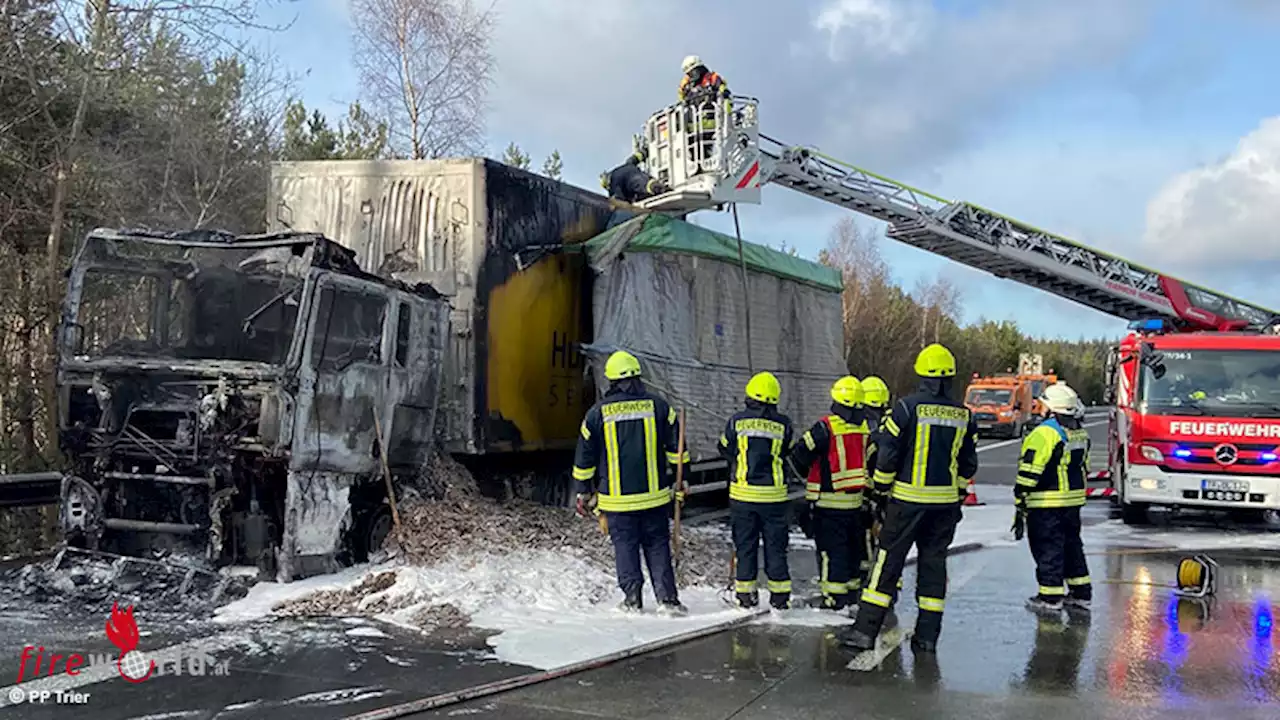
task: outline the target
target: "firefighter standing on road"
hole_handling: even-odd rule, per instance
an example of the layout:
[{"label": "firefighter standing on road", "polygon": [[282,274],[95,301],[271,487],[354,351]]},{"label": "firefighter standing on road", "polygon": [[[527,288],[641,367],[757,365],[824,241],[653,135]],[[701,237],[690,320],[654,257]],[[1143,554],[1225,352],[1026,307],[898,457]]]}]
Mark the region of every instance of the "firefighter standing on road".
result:
[{"label": "firefighter standing on road", "polygon": [[949,396],[956,369],[955,357],[947,348],[934,343],[923,349],[915,360],[915,370],[922,380],[919,391],[899,400],[884,422],[885,434],[878,446],[874,483],[890,497],[879,548],[869,583],[862,592],[856,623],[842,642],[858,650],[872,650],[877,636],[895,600],[906,557],[913,543],[918,550],[917,599],[919,610],[911,648],[917,652],[935,652],[941,628],[947,579],[946,554],[961,516],[960,504],[968,479],[977,474],[976,426],[969,410]]},{"label": "firefighter standing on road", "polygon": [[765,566],[771,606],[783,610],[790,606],[791,583],[787,559],[789,528],[787,505],[787,487],[784,460],[791,445],[793,430],[791,420],[777,410],[781,390],[779,382],[773,374],[763,371],[752,377],[745,387],[745,408],[730,418],[719,441],[719,452],[729,462],[733,473],[729,488],[731,522],[736,561],[735,594],[740,607],[754,607],[759,603],[756,588],[759,546],[763,537]]},{"label": "firefighter standing on road", "polygon": [[[885,411],[890,401],[890,394],[887,386],[882,379],[876,376],[868,376],[861,381],[863,393],[863,411],[870,434],[868,444],[866,463],[869,474],[874,472],[878,446],[884,433],[883,422]],[[878,526],[883,525],[885,508],[887,499],[876,492],[874,483],[869,483],[865,496],[868,501],[864,502],[861,516],[864,548],[858,570],[860,581],[865,585],[869,577],[877,543]]]},{"label": "firefighter standing on road", "polygon": [[1086,503],[1086,484],[1090,446],[1089,432],[1082,427],[1083,407],[1076,392],[1063,382],[1045,388],[1041,399],[1050,412],[1050,417],[1029,434],[1022,444],[1014,492],[1016,505],[1015,536],[1021,540],[1025,518],[1025,530],[1036,566],[1038,593],[1027,601],[1028,608],[1037,611],[1059,611],[1065,606],[1088,610],[1091,599],[1091,581],[1081,538],[1080,508]]},{"label": "firefighter standing on road", "polygon": [[661,614],[684,615],[687,611],[678,598],[669,543],[669,515],[673,494],[671,466],[689,460],[678,456],[678,420],[675,410],[663,399],[647,392],[640,381],[641,367],[637,357],[619,350],[608,358],[604,372],[611,385],[603,398],[588,411],[582,423],[572,475],[578,483],[578,512],[583,515],[597,507],[606,516],[609,533],[613,544],[619,585],[624,594],[623,610],[641,611],[644,578],[639,560],[642,550]]},{"label": "firefighter standing on road", "polygon": [[818,421],[802,435],[791,454],[792,462],[802,475],[807,475],[805,499],[812,504],[812,530],[818,551],[821,596],[818,606],[836,611],[843,610],[856,600],[851,594],[862,588],[858,572],[865,542],[862,530],[861,511],[867,479],[865,461],[869,429],[861,409],[863,390],[856,377],[846,376],[836,381],[831,390],[832,403],[829,414]]}]

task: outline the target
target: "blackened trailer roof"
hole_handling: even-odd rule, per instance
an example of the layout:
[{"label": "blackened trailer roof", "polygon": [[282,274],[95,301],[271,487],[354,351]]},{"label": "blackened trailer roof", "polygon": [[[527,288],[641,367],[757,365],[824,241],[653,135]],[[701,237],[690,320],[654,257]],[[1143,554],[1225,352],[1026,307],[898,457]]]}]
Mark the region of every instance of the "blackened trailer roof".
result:
[{"label": "blackened trailer roof", "polygon": [[215,249],[221,248],[243,250],[289,247],[295,248],[294,254],[300,257],[307,246],[313,248],[312,266],[367,280],[432,299],[443,297],[428,283],[408,284],[367,272],[361,268],[355,258],[355,252],[319,233],[299,231],[284,231],[267,233],[239,235],[222,230],[198,229],[175,231],[162,231],[132,228],[96,228],[87,235],[86,240],[102,240],[135,241],[161,245]]}]

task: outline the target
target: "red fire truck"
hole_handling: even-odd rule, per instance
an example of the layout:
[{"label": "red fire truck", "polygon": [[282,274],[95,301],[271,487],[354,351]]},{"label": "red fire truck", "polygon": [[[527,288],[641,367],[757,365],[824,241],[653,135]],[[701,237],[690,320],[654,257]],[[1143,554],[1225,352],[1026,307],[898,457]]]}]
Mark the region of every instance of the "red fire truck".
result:
[{"label": "red fire truck", "polygon": [[1224,510],[1245,518],[1280,508],[1280,339],[1272,318],[1259,322],[1221,316],[1191,304],[1184,287],[1177,281],[1164,277],[1160,281],[1178,316],[1133,321],[1130,334],[1112,351],[1107,364],[1109,403],[1113,404],[1108,437],[1108,475],[1125,523],[1146,523],[1148,508]]}]

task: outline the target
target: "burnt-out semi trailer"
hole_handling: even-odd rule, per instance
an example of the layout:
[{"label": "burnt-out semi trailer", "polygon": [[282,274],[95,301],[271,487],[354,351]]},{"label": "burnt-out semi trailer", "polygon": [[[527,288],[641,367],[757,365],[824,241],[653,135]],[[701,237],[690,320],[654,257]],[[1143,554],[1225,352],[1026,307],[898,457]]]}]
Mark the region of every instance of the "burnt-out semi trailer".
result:
[{"label": "burnt-out semi trailer", "polygon": [[273,164],[268,210],[273,229],[320,230],[354,250],[360,264],[371,272],[413,283],[429,283],[451,302],[451,333],[438,432],[443,448],[476,469],[565,470],[563,456],[574,448],[581,419],[595,398],[578,347],[591,336],[590,278],[585,257],[561,252],[566,245],[580,244],[604,231],[618,213],[603,196],[484,159],[280,162]]},{"label": "burnt-out semi trailer", "polygon": [[[537,473],[535,488],[546,502],[568,503],[571,456],[582,418],[603,387],[603,354],[623,348],[640,356],[653,387],[687,410],[688,438],[697,474],[692,480],[723,488],[723,463],[714,448],[727,416],[741,406],[743,386],[752,369],[775,371],[784,385],[783,408],[801,422],[812,422],[829,404],[829,383],[844,373],[839,274],[834,270],[749,242],[740,261],[734,239],[672,218],[640,214],[603,196],[486,159],[282,162],[273,164],[269,208],[274,228],[320,232],[353,249],[365,269],[409,283],[429,283],[451,302],[451,350],[447,360],[439,430],[444,447],[476,469]],[[747,294],[751,294],[751,333],[746,330]]]}]

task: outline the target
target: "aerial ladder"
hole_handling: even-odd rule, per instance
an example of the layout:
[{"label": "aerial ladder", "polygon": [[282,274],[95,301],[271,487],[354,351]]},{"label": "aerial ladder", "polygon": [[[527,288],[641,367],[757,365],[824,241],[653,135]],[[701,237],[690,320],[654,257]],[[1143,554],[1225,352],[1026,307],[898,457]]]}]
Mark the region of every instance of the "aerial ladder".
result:
[{"label": "aerial ladder", "polygon": [[644,170],[673,189],[637,203],[648,210],[679,215],[739,203],[759,204],[764,184],[779,185],[888,223],[887,237],[1006,279],[1049,292],[1113,316],[1133,321],[1163,317],[1180,329],[1229,331],[1247,328],[1274,329],[1280,322],[1280,313],[1176,278],[1048,232],[969,202],[951,201],[832,158],[815,149],[784,143],[759,133],[758,99],[737,97],[671,105],[651,115],[635,144],[647,150]]}]

